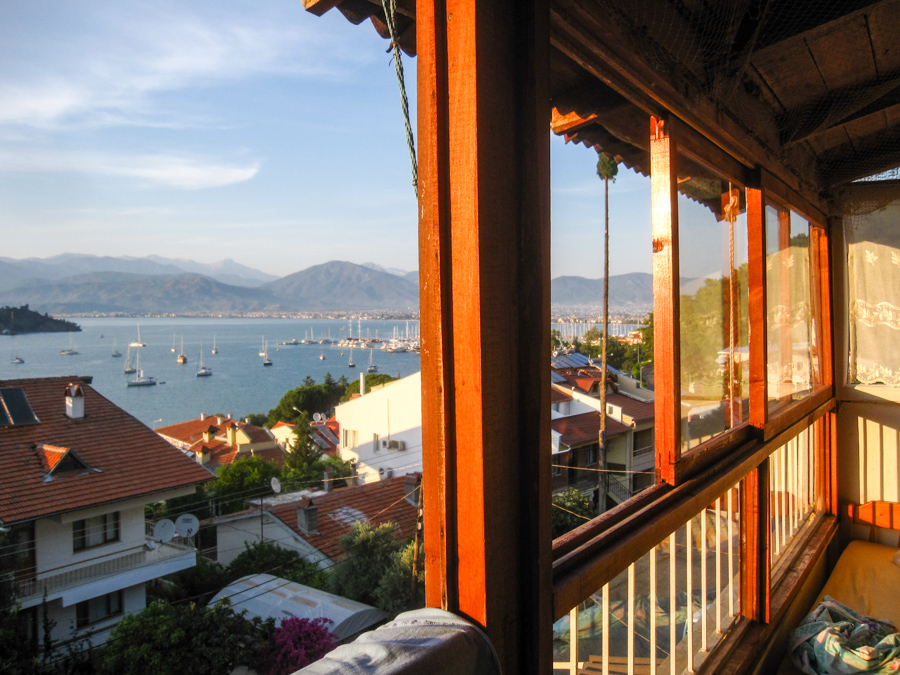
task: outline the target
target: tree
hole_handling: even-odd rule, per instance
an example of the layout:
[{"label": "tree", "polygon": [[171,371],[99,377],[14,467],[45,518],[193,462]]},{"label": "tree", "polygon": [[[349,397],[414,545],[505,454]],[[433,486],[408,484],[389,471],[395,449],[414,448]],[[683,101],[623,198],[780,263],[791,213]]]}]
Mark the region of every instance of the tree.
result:
[{"label": "tree", "polygon": [[251,413],[245,417],[249,424],[260,427],[266,426],[268,423],[268,419],[267,415],[260,413]]},{"label": "tree", "polygon": [[[369,373],[365,375],[366,391],[371,390],[372,387],[385,384],[397,380],[396,378],[384,373]],[[359,380],[355,380],[346,387],[344,394],[340,400],[343,402],[350,401],[353,395],[360,393],[359,384]]]},{"label": "tree", "polygon": [[[604,276],[603,327],[603,344],[601,368],[602,372],[602,385],[600,391],[600,407],[602,411],[606,411],[607,386],[607,362],[609,311],[608,301],[609,297],[609,202],[609,181],[614,180],[618,172],[618,163],[608,155],[601,152],[598,157],[597,174],[604,181],[605,197],[604,240]],[[606,413],[600,415],[600,451],[605,458],[606,432]]]},{"label": "tree", "polygon": [[395,552],[390,565],[381,579],[375,592],[377,606],[391,614],[395,614],[408,609],[424,607],[424,570],[422,545],[419,546],[419,562],[417,566],[415,598],[411,594],[411,584],[416,545],[414,541],[410,541],[405,545]]},{"label": "tree", "polygon": [[245,545],[245,551],[234,558],[225,570],[226,585],[241,577],[252,574],[268,573],[303,585],[324,589],[327,583],[328,573],[316,564],[307,560],[296,551],[284,548],[272,542],[259,542]]},{"label": "tree", "polygon": [[551,521],[552,535],[554,539],[586,522],[595,515],[591,507],[590,501],[579,491],[573,488],[567,488],[552,497]]},{"label": "tree", "polygon": [[126,615],[112,631],[110,639],[103,648],[99,662],[99,673],[113,675],[143,675],[148,672],[157,675],[218,675],[229,672],[239,665],[255,668],[274,628],[274,619],[245,618],[245,612],[236,613],[226,599],[212,607],[205,607],[194,604],[171,604],[160,601],[153,602],[139,613]]},{"label": "tree", "polygon": [[270,483],[272,477],[281,477],[281,471],[276,465],[259,457],[252,456],[248,457],[240,457],[233,463],[223,467],[212,489],[212,494],[216,500],[220,514],[234,513],[243,509],[244,499],[250,499],[265,496],[272,494]]},{"label": "tree", "polygon": [[380,607],[379,598],[376,592],[382,579],[393,566],[398,545],[393,534],[396,526],[392,523],[386,523],[374,528],[369,523],[355,522],[350,532],[341,538],[340,545],[345,557],[332,567],[329,585],[332,592],[363,603]]},{"label": "tree", "polygon": [[196,565],[169,575],[165,579],[151,585],[152,594],[155,598],[171,602],[175,602],[190,598],[200,604],[205,604],[219,591],[232,581],[225,569],[220,564],[207,561],[203,556],[198,556]]},{"label": "tree", "polygon": [[321,617],[310,619],[292,617],[283,620],[280,626],[273,633],[270,639],[266,656],[262,662],[263,670],[270,675],[288,675],[318,660],[337,646],[336,637],[328,630],[327,625],[333,622],[329,619]]},{"label": "tree", "polygon": [[295,423],[300,414],[297,410],[307,413],[310,417],[317,412],[328,414],[340,400],[343,391],[335,381],[328,374],[325,384],[317,385],[305,385],[289,391],[284,394],[276,407],[270,410],[268,414],[269,427],[280,421]]}]

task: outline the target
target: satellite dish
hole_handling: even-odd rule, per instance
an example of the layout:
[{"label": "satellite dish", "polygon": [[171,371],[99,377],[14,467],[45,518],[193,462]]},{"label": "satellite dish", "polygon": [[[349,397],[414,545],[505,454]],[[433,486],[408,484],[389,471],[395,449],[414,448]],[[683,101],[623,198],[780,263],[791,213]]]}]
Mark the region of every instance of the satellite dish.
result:
[{"label": "satellite dish", "polygon": [[174,525],[175,531],[178,536],[186,539],[191,537],[199,531],[199,521],[197,517],[192,514],[181,514],[176,520]]},{"label": "satellite dish", "polygon": [[175,523],[168,519],[162,519],[155,524],[153,530],[153,539],[163,543],[170,541],[175,536]]},{"label": "satellite dish", "polygon": [[322,421],[322,419],[323,415],[320,413],[315,413],[313,417],[314,421],[318,422]]},{"label": "satellite dish", "polygon": [[281,492],[281,485],[279,479],[276,477],[272,477],[270,484],[273,491],[277,494]]}]

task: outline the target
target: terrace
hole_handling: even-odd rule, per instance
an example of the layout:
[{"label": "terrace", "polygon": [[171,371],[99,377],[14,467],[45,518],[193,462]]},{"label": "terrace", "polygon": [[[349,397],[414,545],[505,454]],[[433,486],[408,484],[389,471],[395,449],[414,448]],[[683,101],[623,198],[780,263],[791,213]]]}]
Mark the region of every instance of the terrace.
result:
[{"label": "terrace", "polygon": [[[335,8],[356,24],[368,18],[378,31],[417,59],[424,489],[427,603],[469,618],[486,629],[505,672],[775,673],[784,654],[787,631],[803,616],[847,539],[837,535],[845,504],[898,498],[900,412],[895,349],[885,304],[898,307],[893,276],[869,293],[865,264],[898,258],[894,204],[900,189],[896,180],[855,183],[900,164],[900,59],[890,43],[900,25],[900,3],[894,1],[821,3],[792,0],[726,2],[603,0],[397,0],[396,17],[370,0],[304,0],[307,10],[319,14]],[[553,542],[549,524],[550,139],[547,130],[610,156],[648,180],[654,274],[655,485]],[[705,242],[720,268],[706,292],[714,309],[698,321],[702,290],[682,288],[696,243],[714,229],[722,241]],[[713,327],[714,339],[698,346],[697,326]],[[707,358],[719,377],[709,379]]]}]

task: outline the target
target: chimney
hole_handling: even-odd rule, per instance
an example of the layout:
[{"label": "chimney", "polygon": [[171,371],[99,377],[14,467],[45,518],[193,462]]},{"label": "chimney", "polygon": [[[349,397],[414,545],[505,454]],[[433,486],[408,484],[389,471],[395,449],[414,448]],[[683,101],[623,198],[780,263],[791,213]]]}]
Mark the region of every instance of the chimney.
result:
[{"label": "chimney", "polygon": [[218,416],[216,418],[216,422],[217,426],[222,424],[224,420],[222,417]]},{"label": "chimney", "polygon": [[204,421],[206,418],[206,413],[201,413],[200,418],[201,421]]},{"label": "chimney", "polygon": [[232,425],[228,427],[226,432],[227,442],[230,445],[236,445],[236,438],[235,427]]},{"label": "chimney", "polygon": [[208,452],[207,448],[201,446],[198,451],[195,455],[199,464],[204,465],[208,463],[211,453]]},{"label": "chimney", "polygon": [[404,493],[406,501],[414,506],[418,506],[418,493],[415,489],[420,485],[421,475],[417,473],[411,473],[404,476]]},{"label": "chimney", "polygon": [[66,388],[66,415],[71,419],[80,419],[84,417],[84,396],[83,391],[80,385],[70,383]]},{"label": "chimney", "polygon": [[360,396],[362,396],[366,393],[365,390],[365,374],[364,372],[360,372]]},{"label": "chimney", "polygon": [[250,417],[246,417],[244,420],[245,424],[249,425],[251,424],[251,420]]},{"label": "chimney", "polygon": [[228,413],[227,417],[230,421],[232,418],[232,414],[230,413]]},{"label": "chimney", "polygon": [[332,492],[334,479],[333,472],[333,467],[329,466],[324,469],[324,478],[323,482],[324,486],[324,491],[327,493]]},{"label": "chimney", "polygon": [[347,480],[349,486],[354,486],[358,485],[358,474],[357,465],[354,461],[350,465],[351,469],[351,473]]},{"label": "chimney", "polygon": [[208,427],[203,433],[203,440],[207,443],[211,441],[212,437],[212,427]]},{"label": "chimney", "polygon": [[318,533],[317,526],[317,508],[311,500],[307,498],[301,501],[297,508],[297,520],[298,528],[305,534],[314,534]]}]

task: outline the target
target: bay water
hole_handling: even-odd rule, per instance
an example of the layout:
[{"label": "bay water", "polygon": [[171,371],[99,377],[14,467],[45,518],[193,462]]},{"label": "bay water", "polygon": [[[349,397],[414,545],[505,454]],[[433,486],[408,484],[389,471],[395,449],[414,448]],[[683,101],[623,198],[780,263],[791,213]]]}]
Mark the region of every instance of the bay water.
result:
[{"label": "bay water", "polygon": [[[417,352],[390,353],[383,350],[353,349],[354,368],[348,367],[351,350],[334,345],[309,344],[285,345],[281,343],[310,337],[340,339],[349,336],[371,338],[390,339],[396,330],[401,337],[418,332],[418,322],[371,320],[355,321],[316,319],[150,318],[84,318],[73,320],[82,327],[82,332],[30,334],[0,337],[0,387],[2,380],[52,376],[92,376],[94,389],[147,425],[156,428],[197,418],[202,413],[244,417],[252,413],[267,413],[287,391],[300,386],[307,375],[320,384],[328,372],[336,381],[343,374],[352,382],[367,370],[371,353],[379,372],[402,378],[421,369]],[[126,382],[135,376],[123,374],[128,344],[138,339],[138,326],[144,347],[139,349],[139,365],[146,375],[157,379],[158,386],[128,387]],[[202,350],[203,364],[214,372],[211,377],[196,377]],[[266,340],[271,366],[264,367],[260,355]],[[183,341],[187,364],[176,363]],[[65,357],[59,352],[71,346],[78,354]],[[14,352],[25,361],[22,365],[10,363]],[[123,357],[112,358],[114,344]],[[65,410],[61,390],[60,411]],[[218,353],[212,354],[214,338]]]}]

